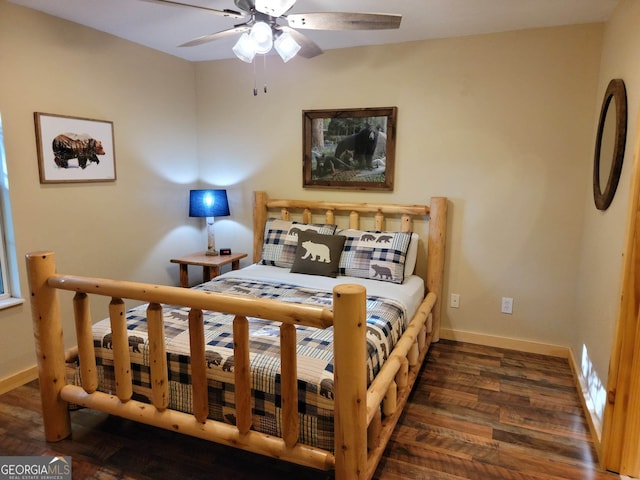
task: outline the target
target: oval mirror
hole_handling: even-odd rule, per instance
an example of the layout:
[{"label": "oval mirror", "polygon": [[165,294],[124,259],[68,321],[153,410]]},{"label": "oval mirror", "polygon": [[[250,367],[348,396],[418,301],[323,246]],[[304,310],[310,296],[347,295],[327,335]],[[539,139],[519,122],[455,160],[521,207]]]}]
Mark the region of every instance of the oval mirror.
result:
[{"label": "oval mirror", "polygon": [[606,210],[612,202],[620,177],[623,162],[626,139],[627,119],[627,103],[625,83],[620,79],[613,79],[609,84],[605,93],[601,110],[596,137],[593,176],[593,190],[596,207],[600,210]]}]

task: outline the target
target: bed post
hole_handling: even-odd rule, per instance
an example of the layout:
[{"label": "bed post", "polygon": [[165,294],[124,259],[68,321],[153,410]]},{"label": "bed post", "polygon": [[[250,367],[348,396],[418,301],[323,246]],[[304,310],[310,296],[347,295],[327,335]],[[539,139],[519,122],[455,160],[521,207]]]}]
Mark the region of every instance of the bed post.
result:
[{"label": "bed post", "polygon": [[31,304],[38,369],[45,437],[47,441],[59,441],[70,435],[71,431],[70,417],[66,402],[61,399],[60,392],[66,383],[66,378],[64,348],[60,309],[57,291],[47,285],[47,278],[56,273],[55,256],[54,252],[36,252],[26,255],[28,279],[31,298]]},{"label": "bed post", "polygon": [[432,341],[435,342],[439,340],[439,334],[441,321],[443,285],[447,215],[447,197],[432,197],[430,204],[429,234],[428,241],[427,268],[427,291],[432,292],[436,294],[436,301],[432,313]]},{"label": "bed post", "polygon": [[335,480],[349,480],[364,479],[367,473],[367,432],[366,399],[367,389],[366,362],[362,361],[366,358],[366,292],[364,286],[352,284],[342,284],[335,287],[333,291],[334,327],[334,390],[335,397],[334,406],[335,411],[334,424]]},{"label": "bed post", "polygon": [[262,257],[262,248],[264,237],[264,231],[267,218],[267,200],[268,198],[266,192],[262,191],[254,191],[253,214],[253,236],[254,240],[253,245],[253,262],[256,263],[260,261]]}]

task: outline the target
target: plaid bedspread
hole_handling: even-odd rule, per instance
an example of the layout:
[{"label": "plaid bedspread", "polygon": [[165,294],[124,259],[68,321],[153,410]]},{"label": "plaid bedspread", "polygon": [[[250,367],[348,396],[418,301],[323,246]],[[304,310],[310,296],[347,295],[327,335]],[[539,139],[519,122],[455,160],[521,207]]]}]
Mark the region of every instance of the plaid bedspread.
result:
[{"label": "plaid bedspread", "polygon": [[[298,382],[300,425],[300,442],[333,451],[333,328],[323,330],[297,326]],[[279,323],[249,318],[253,404],[253,429],[268,434],[281,436],[280,360],[279,347]],[[209,397],[209,418],[235,424],[235,414],[233,360],[233,315],[205,311],[204,315]],[[170,408],[192,413],[189,348],[188,309],[174,306],[164,306],[163,311],[169,371],[170,395]],[[371,382],[406,327],[406,311],[399,302],[369,295],[367,302],[368,381]],[[220,278],[193,288],[210,291],[231,293],[305,304],[332,305],[332,292],[300,287],[288,284],[229,278]],[[127,311],[127,324],[135,397],[146,401],[151,395],[149,355],[146,322],[146,304]],[[110,321],[106,318],[93,326],[101,392],[115,392]]]}]

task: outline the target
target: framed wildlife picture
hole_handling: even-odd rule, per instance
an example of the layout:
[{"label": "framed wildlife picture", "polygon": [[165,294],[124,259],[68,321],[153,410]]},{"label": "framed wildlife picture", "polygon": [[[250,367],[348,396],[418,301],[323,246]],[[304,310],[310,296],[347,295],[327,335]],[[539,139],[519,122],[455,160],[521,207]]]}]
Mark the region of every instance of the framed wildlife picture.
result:
[{"label": "framed wildlife picture", "polygon": [[395,153],[397,107],[371,108],[326,110],[303,110],[303,188],[318,188],[392,191],[394,182]]},{"label": "framed wildlife picture", "polygon": [[39,169],[40,183],[93,182],[106,182],[115,181],[116,173],[113,128],[113,122],[83,118],[35,112],[34,115]]}]

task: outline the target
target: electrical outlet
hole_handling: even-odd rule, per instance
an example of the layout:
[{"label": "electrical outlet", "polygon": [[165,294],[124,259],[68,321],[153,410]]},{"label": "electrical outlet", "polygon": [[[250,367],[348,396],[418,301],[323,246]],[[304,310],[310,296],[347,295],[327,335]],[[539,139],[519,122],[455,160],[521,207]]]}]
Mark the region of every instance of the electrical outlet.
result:
[{"label": "electrical outlet", "polygon": [[502,313],[508,314],[512,314],[513,310],[513,298],[507,297],[502,297],[501,310]]},{"label": "electrical outlet", "polygon": [[450,307],[453,308],[459,308],[460,304],[460,295],[458,294],[452,293],[450,297]]}]

